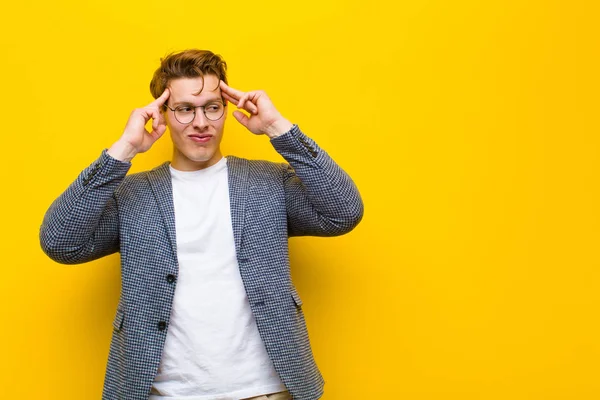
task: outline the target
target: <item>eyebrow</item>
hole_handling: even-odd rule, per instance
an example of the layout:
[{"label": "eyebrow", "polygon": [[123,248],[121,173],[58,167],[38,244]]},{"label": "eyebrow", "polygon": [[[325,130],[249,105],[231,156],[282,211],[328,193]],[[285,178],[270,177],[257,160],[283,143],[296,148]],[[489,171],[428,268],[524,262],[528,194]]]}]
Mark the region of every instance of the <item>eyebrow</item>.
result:
[{"label": "eyebrow", "polygon": [[[181,105],[186,105],[195,106],[192,102],[188,101],[181,101],[170,104],[173,109],[174,108]],[[221,101],[221,103],[223,99],[221,98],[215,97],[217,98],[209,99],[201,106],[206,106],[204,105],[208,104]]]}]

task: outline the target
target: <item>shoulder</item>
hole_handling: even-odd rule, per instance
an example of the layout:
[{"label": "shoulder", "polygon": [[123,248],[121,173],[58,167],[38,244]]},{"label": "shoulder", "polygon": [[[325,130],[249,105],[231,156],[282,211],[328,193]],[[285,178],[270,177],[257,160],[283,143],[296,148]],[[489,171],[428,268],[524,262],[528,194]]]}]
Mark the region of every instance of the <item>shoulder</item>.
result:
[{"label": "shoulder", "polygon": [[124,179],[122,185],[120,186],[124,186],[133,187],[141,185],[139,184],[144,184],[148,182],[148,177],[151,172],[152,171],[142,171],[144,172],[139,172],[127,175]]},{"label": "shoulder", "polygon": [[280,177],[288,170],[289,166],[288,164],[264,160],[253,160],[232,156],[227,157],[228,168],[231,168],[232,172],[242,171],[246,170],[250,178],[251,177]]},{"label": "shoulder", "polygon": [[148,189],[150,181],[153,177],[170,179],[170,173],[168,167],[168,161],[150,170],[139,172],[127,175],[119,187],[118,192],[122,195],[124,194]]}]

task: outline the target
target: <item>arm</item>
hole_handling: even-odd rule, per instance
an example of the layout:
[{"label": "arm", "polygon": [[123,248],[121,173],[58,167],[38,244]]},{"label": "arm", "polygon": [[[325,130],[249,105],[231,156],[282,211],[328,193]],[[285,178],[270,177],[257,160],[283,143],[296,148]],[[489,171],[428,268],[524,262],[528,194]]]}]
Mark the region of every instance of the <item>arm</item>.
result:
[{"label": "arm", "polygon": [[[170,95],[167,88],[162,95],[146,107],[134,110],[130,116],[122,136],[90,166],[81,173],[62,195],[57,198],[46,213],[40,231],[40,241],[42,249],[49,257],[58,262],[68,264],[75,264],[90,261],[115,252],[119,250],[119,226],[117,204],[114,194],[131,166],[130,161],[136,154],[147,151],[162,135],[166,129],[166,123],[160,109]],[[151,133],[144,128],[149,119],[153,120]]]},{"label": "arm", "polygon": [[289,231],[290,236],[312,235],[317,236],[332,236],[345,234],[352,230],[362,219],[364,209],[360,195],[355,185],[349,176],[313,141],[301,132],[295,125],[291,130],[271,140],[272,145],[289,163],[286,170],[284,180]]},{"label": "arm", "polygon": [[363,204],[357,189],[348,175],[323,151],[309,138],[303,134],[297,126],[293,125],[279,113],[264,91],[256,91],[244,93],[221,82],[222,97],[248,112],[249,116],[238,110],[233,113],[236,120],[254,134],[264,134],[271,138],[272,145],[289,162],[284,179],[289,229],[289,235],[300,235],[332,236],[347,233],[359,223],[363,215]]},{"label": "arm", "polygon": [[114,192],[125,176],[131,164],[114,159],[105,152],[98,159],[82,172],[74,182],[55,200],[46,213],[40,231],[40,241],[42,249],[49,257],[58,262],[68,264],[75,264],[90,261],[118,251],[119,247],[118,216]]}]

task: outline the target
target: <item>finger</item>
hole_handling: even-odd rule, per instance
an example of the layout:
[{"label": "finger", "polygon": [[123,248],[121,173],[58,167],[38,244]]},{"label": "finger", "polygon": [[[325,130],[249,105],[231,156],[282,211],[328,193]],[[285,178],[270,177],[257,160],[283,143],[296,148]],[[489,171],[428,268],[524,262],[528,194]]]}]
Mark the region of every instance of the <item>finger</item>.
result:
[{"label": "finger", "polygon": [[222,92],[222,97],[227,101],[234,105],[237,104],[238,101],[239,100],[232,97],[226,93],[224,92]]},{"label": "finger", "polygon": [[149,122],[153,115],[151,109],[150,109],[146,107],[145,108],[141,108],[137,109],[132,113],[132,118],[135,114],[136,118],[140,118],[143,120],[143,124],[145,125]]},{"label": "finger", "polygon": [[252,101],[250,101],[255,99],[252,96],[251,100],[245,102],[243,108],[247,110],[249,112],[253,114],[257,114],[258,112],[258,108],[256,104]]},{"label": "finger", "polygon": [[153,129],[152,132],[149,132],[150,135],[156,140],[162,136],[165,132],[167,127],[165,126],[167,125],[159,125],[157,129]]},{"label": "finger", "polygon": [[159,138],[166,131],[167,127],[165,119],[163,114],[159,112],[158,111],[156,119],[153,114],[152,132],[148,132],[148,133],[153,136],[155,140]]},{"label": "finger", "polygon": [[[238,108],[242,108],[253,114],[258,114],[258,108],[251,102],[247,103],[247,100],[243,102],[240,100],[246,96],[254,92],[245,93],[236,89],[229,87],[225,82],[221,80],[220,82],[221,92],[224,95],[228,96],[227,100],[234,104],[237,104]],[[250,100],[254,97],[250,96]]]},{"label": "finger", "polygon": [[170,96],[170,92],[168,88],[165,88],[165,89],[161,95],[155,100],[148,105],[149,106],[153,106],[162,107],[169,97]]},{"label": "finger", "polygon": [[156,130],[163,128],[167,129],[166,128],[166,121],[164,117],[164,114],[159,111],[157,114],[158,116],[157,118],[153,118],[153,129]]},{"label": "finger", "polygon": [[[257,114],[258,113],[258,109],[254,103],[250,102],[246,102],[246,103],[243,108],[244,109],[253,114]],[[222,92],[223,97],[228,101],[236,106],[239,102],[239,100],[232,97],[224,92]]]},{"label": "finger", "polygon": [[256,92],[248,92],[242,96],[238,102],[237,107],[240,108],[244,109],[251,113],[255,114],[259,111],[257,107],[253,102],[256,96]]},{"label": "finger", "polygon": [[243,108],[246,101],[248,101],[250,94],[251,93],[245,93],[238,101],[236,105],[237,105],[238,108]]},{"label": "finger", "polygon": [[146,121],[147,121],[152,118],[152,126],[155,131],[157,129],[162,115],[157,108],[152,107],[152,108],[147,107],[146,109],[145,107]]},{"label": "finger", "polygon": [[249,119],[245,114],[238,110],[237,110],[233,112],[233,115],[238,122],[248,129],[250,129],[248,127]]},{"label": "finger", "polygon": [[238,99],[244,95],[244,92],[240,91],[229,86],[222,80],[221,79],[220,84],[221,90],[229,95],[234,98]]}]

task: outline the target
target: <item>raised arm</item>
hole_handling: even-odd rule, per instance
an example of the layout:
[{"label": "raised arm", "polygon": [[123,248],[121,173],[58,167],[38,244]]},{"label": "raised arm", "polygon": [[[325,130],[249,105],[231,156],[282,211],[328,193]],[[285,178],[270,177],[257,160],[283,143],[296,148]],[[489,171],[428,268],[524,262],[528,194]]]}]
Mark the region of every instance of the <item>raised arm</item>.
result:
[{"label": "raised arm", "polygon": [[[40,244],[45,253],[55,261],[67,264],[76,264],[93,260],[115,252],[119,250],[119,226],[117,204],[114,194],[131,166],[130,161],[136,154],[147,151],[162,136],[166,129],[166,123],[160,109],[170,95],[167,88],[162,95],[147,106],[133,111],[119,140],[115,143],[77,177],[75,181],[55,200],[46,213],[40,229]],[[152,131],[148,132],[144,126],[152,119]]]},{"label": "raised arm", "polygon": [[118,215],[116,202],[113,196],[116,189],[125,176],[130,167],[130,163],[122,162],[111,157],[104,151],[100,157],[80,174],[77,178],[52,204],[46,213],[40,229],[40,244],[45,253],[56,262],[67,264],[76,264],[90,261],[115,252],[119,250],[118,223]]},{"label": "raised arm", "polygon": [[347,173],[323,150],[311,139],[302,133],[296,125],[289,131],[271,140],[272,145],[290,163],[284,176],[289,236],[311,235],[316,236],[332,236],[341,235],[349,232],[362,220],[364,209],[363,202],[356,186]]},{"label": "raised arm", "polygon": [[279,113],[264,91],[243,92],[232,88],[221,81],[223,97],[249,113],[247,115],[238,110],[234,112],[234,117],[251,132],[258,135],[264,134],[270,137],[272,145],[289,163],[283,178],[286,197],[289,236],[307,235],[322,236],[340,235],[350,231],[359,223],[363,215],[363,202],[353,180],[311,139],[301,132],[298,126],[292,124]]}]

